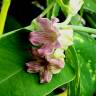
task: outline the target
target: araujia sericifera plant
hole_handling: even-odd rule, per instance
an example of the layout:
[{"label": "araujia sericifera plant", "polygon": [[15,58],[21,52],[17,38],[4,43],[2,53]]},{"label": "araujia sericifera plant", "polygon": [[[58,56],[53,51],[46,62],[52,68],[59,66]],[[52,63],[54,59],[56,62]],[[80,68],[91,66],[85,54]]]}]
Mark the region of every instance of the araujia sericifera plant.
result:
[{"label": "araujia sericifera plant", "polygon": [[32,73],[37,73],[37,71],[40,75],[40,83],[50,82],[52,78],[52,74],[56,74],[60,72],[63,67],[64,69],[64,63],[65,65],[64,59],[65,55],[64,54],[64,49],[65,51],[68,47],[69,46],[73,44],[73,30],[69,27],[65,29],[60,29],[57,27],[58,25],[59,20],[57,18],[53,18],[50,20],[46,18],[38,17],[36,20],[38,27],[38,28],[39,29],[35,30],[29,34],[29,41],[30,41],[32,45],[37,46],[36,48],[32,47],[32,54],[34,58],[33,59],[33,60],[25,64],[28,68],[27,67],[27,72]]}]

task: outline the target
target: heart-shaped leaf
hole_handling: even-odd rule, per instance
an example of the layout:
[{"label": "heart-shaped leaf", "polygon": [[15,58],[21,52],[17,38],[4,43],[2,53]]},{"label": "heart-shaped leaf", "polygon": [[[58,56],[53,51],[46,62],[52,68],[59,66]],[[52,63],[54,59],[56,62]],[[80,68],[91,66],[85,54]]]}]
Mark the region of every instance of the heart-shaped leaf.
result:
[{"label": "heart-shaped leaf", "polygon": [[28,41],[27,35],[29,31],[24,29],[23,29],[16,32],[11,32],[7,33],[3,36],[0,39],[0,96],[44,96],[49,93],[56,88],[60,86],[73,80],[75,75],[70,66],[68,66],[67,61],[65,67],[61,72],[60,74],[54,75],[52,81],[50,83],[44,84],[40,84],[39,81],[39,75],[37,74],[30,74],[25,71],[24,68],[25,63],[29,61],[32,57],[30,56],[30,52],[28,51],[30,48],[30,43]]},{"label": "heart-shaped leaf", "polygon": [[76,34],[74,38],[75,43],[74,43],[78,54],[78,58],[80,67],[80,87],[81,91],[80,96],[92,96],[92,94],[93,94],[95,90],[96,74],[96,41],[88,35],[83,33],[84,34],[79,33],[81,34]]}]

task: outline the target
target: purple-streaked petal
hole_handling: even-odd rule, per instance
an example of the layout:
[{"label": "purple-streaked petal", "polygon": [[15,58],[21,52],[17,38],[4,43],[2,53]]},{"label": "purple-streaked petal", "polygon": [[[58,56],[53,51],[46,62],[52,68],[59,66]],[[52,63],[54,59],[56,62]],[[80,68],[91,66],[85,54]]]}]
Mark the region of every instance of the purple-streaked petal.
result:
[{"label": "purple-streaked petal", "polygon": [[41,70],[40,73],[40,83],[47,83],[51,81],[52,77],[52,73],[50,71],[46,70]]},{"label": "purple-streaked petal", "polygon": [[63,67],[64,69],[64,62],[63,58],[61,59],[62,58],[59,59],[51,58],[47,56],[47,59],[49,63],[49,69],[52,74],[56,74],[60,72]]},{"label": "purple-streaked petal", "polygon": [[44,31],[46,30],[47,31],[51,28],[52,24],[52,22],[47,18],[43,18],[39,17],[36,19],[39,24],[40,24],[41,30],[45,30]]},{"label": "purple-streaked petal", "polygon": [[49,61],[50,65],[51,65],[58,68],[64,68],[64,62],[62,60],[58,59],[49,59]]},{"label": "purple-streaked petal", "polygon": [[38,24],[39,23],[41,30],[49,33],[53,32],[58,33],[58,31],[56,27],[54,26],[57,25],[57,21],[60,21],[58,19],[54,18],[51,20],[47,19],[49,18],[44,18],[38,17],[37,20]]},{"label": "purple-streaked petal", "polygon": [[38,53],[43,57],[52,53],[54,48],[53,45],[49,44],[45,44],[47,45],[44,45],[40,48],[38,49]]},{"label": "purple-streaked petal", "polygon": [[32,54],[34,57],[35,58],[40,58],[40,54],[38,52],[38,48],[32,48]]},{"label": "purple-streaked petal", "polygon": [[57,39],[56,36],[56,34],[55,33],[51,33],[41,32],[31,32],[29,35],[29,41],[34,45],[41,45],[45,44],[52,43]]},{"label": "purple-streaked petal", "polygon": [[27,72],[32,73],[36,73],[40,71],[40,66],[41,68],[40,62],[32,61],[27,63],[26,64],[27,68]]},{"label": "purple-streaked petal", "polygon": [[38,49],[38,53],[43,57],[47,55],[52,54],[52,51],[53,53],[54,49],[59,48],[61,47],[59,42],[57,40],[57,42],[46,44],[42,46],[42,47]]},{"label": "purple-streaked petal", "polygon": [[51,20],[53,25],[58,22],[59,22],[59,19],[55,17],[54,16]]}]

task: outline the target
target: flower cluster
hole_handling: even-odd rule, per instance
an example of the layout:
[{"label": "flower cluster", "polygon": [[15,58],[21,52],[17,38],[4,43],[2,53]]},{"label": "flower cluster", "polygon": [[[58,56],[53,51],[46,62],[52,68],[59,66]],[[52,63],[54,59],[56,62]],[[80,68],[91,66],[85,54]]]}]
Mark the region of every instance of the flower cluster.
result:
[{"label": "flower cluster", "polygon": [[65,55],[64,54],[64,49],[65,51],[68,47],[69,46],[73,44],[73,33],[72,29],[68,28],[64,29],[59,29],[56,27],[59,21],[57,18],[53,18],[50,20],[46,18],[43,18],[39,17],[36,19],[37,25],[38,23],[39,30],[31,32],[30,31],[29,37],[29,41],[30,41],[32,45],[36,46],[38,47],[32,47],[32,54],[34,58],[33,59],[33,60],[27,63],[26,64],[27,68],[27,72],[32,73],[37,73],[37,71],[40,75],[40,83],[46,83],[51,81],[53,73],[54,74],[56,74],[60,72],[63,67],[64,69],[64,59]]}]

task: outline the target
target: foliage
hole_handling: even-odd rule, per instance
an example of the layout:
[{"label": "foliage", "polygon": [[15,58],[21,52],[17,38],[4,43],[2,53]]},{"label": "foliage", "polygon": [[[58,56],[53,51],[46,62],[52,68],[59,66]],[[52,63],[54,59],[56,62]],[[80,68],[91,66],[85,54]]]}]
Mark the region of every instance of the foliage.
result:
[{"label": "foliage", "polygon": [[[65,29],[63,28],[69,27],[68,26],[72,28],[74,32],[74,37],[73,46],[70,46],[65,52],[65,66],[63,70],[58,74],[54,75],[52,81],[48,83],[40,84],[39,81],[39,75],[37,74],[29,74],[26,72],[25,63],[32,59],[32,55],[30,54],[30,50],[31,46],[29,41],[28,40],[28,33],[32,31],[37,27],[34,19],[31,24],[25,27],[23,27],[16,21],[14,17],[6,16],[10,4],[10,0],[3,0],[2,3],[0,15],[0,96],[47,96],[45,95],[52,96],[56,95],[61,96],[94,96],[92,95],[96,93],[96,39],[95,41],[96,35],[96,21],[95,17],[96,15],[96,0],[76,0],[78,5],[74,5],[71,0],[46,0],[46,3],[47,7],[40,15],[40,16],[44,16],[50,19],[52,17],[58,17],[62,14],[60,14],[61,10],[63,14],[65,16],[64,20],[65,21],[58,24],[58,28]],[[55,90],[59,88],[64,91],[60,93],[60,94],[53,90]],[[70,5],[72,9],[70,9]],[[6,19],[6,24],[5,22]]]}]

